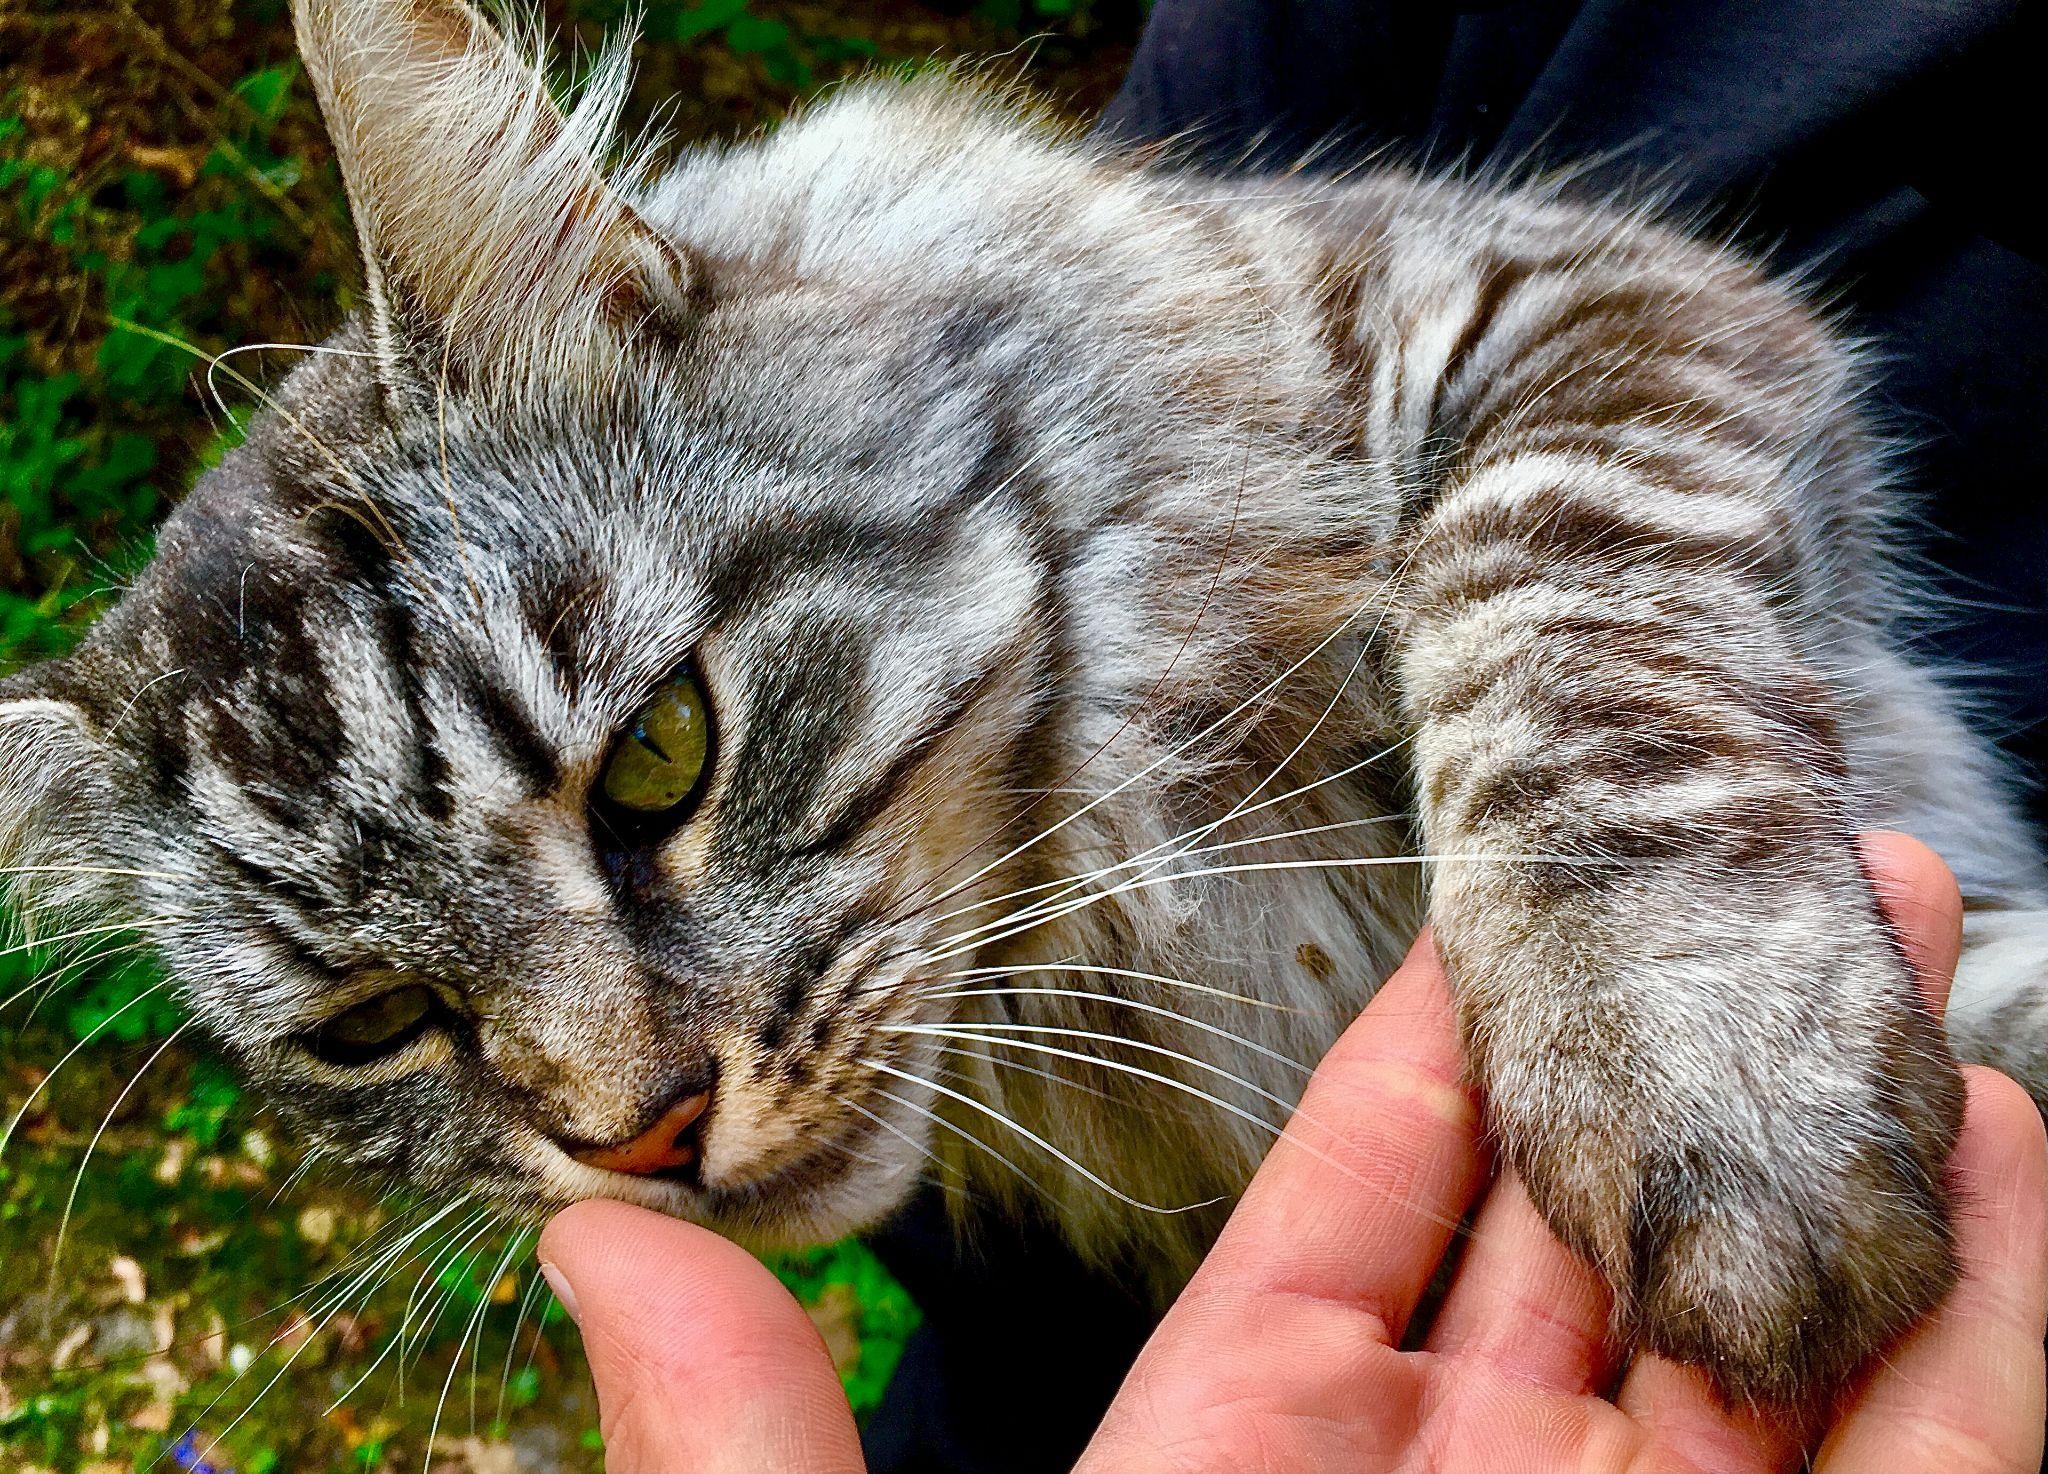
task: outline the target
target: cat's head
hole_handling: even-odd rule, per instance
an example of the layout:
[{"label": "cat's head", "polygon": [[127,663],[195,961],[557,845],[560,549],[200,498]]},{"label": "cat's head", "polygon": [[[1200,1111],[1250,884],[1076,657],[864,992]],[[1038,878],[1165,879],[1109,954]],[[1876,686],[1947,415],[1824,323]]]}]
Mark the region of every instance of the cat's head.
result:
[{"label": "cat's head", "polygon": [[1044,775],[1036,744],[1062,657],[1048,563],[990,384],[998,319],[969,293],[903,308],[838,287],[808,292],[798,262],[721,263],[716,245],[672,238],[593,164],[621,83],[614,65],[567,116],[505,45],[458,3],[304,0],[300,34],[343,164],[371,272],[367,307],[294,375],[163,528],[155,560],[73,654],[0,685],[0,859],[45,916],[109,912],[146,932],[195,1018],[328,1150],[416,1181],[541,1205],[594,1194],[626,1197],[771,1241],[835,1235],[885,1212],[916,1180],[933,1064],[914,1036],[891,1032],[943,968],[950,888],[993,858],[988,844]]}]

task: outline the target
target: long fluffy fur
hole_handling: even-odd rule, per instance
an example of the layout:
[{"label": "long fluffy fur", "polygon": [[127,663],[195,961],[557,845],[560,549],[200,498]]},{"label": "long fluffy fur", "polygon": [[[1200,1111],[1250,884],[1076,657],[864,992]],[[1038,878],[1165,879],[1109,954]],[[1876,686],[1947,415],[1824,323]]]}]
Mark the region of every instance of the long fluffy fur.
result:
[{"label": "long fluffy fur", "polygon": [[[760,142],[687,156],[647,186],[605,182],[601,134],[623,74],[567,118],[466,8],[423,0],[306,0],[300,27],[363,228],[374,302],[250,437],[171,519],[156,564],[72,660],[41,673],[1,728],[4,832],[132,875],[107,904],[175,919],[157,934],[198,1014],[313,1133],[349,1158],[534,1204],[608,1192],[773,1241],[832,1235],[877,1221],[931,1168],[972,1207],[1049,1215],[1081,1250],[1172,1293],[1223,1210],[1252,1169],[1313,1064],[1428,917],[1435,923],[1496,1131],[1556,1228],[1608,1275],[1627,1331],[1763,1401],[1824,1390],[1935,1302],[1951,1275],[1942,1167],[1960,1101],[1953,1066],[1877,916],[1852,843],[1859,825],[1898,823],[1948,855],[1972,900],[1972,945],[1952,1016],[1961,1048],[2044,1080],[2044,881],[1993,757],[1892,637],[1891,489],[1858,409],[1856,362],[1791,290],[1650,217],[1557,189],[1366,174],[1227,181],[1142,167],[957,78],[857,86]],[[606,869],[584,796],[620,726],[684,657],[702,669],[721,727],[704,806],[661,850]],[[397,971],[443,988],[466,1023],[364,1073],[318,1064],[304,1033]],[[627,1179],[576,1164],[561,1144],[626,1136],[709,1069],[719,1086],[695,1183]],[[81,774],[109,795],[81,818]]]}]

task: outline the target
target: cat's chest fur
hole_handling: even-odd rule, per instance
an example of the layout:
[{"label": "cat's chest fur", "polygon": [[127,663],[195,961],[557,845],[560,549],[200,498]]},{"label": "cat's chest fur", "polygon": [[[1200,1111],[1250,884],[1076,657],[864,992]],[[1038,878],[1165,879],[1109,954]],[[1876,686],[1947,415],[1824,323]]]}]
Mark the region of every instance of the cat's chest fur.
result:
[{"label": "cat's chest fur", "polygon": [[[937,1106],[955,1128],[935,1134],[941,1177],[1019,1213],[1053,1213],[1070,1240],[1166,1294],[1178,1286],[1218,1221],[1217,1211],[1178,1211],[1234,1197],[1268,1148],[1315,1063],[1397,962],[1421,924],[1423,883],[1397,787],[1362,779],[1328,785],[1233,824],[1226,815],[1293,792],[1304,780],[1285,769],[1264,789],[1250,782],[1201,821],[1175,832],[1154,813],[1090,812],[1058,835],[1056,857],[1020,871],[1032,893],[966,919],[992,929],[993,943],[956,960],[954,1028],[975,1039],[955,1044],[946,1061],[957,1088],[983,1105],[942,1097]],[[1031,1133],[999,1125],[991,1108]]]}]

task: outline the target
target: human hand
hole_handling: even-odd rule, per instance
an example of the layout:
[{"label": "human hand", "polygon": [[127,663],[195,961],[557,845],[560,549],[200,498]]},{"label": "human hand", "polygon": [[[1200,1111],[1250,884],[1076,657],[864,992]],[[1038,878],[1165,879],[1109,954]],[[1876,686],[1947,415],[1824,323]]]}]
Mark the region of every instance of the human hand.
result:
[{"label": "human hand", "polygon": [[[2034,1470],[2041,1457],[2044,1404],[2043,1333],[2048,1324],[2048,1146],[2034,1105],[2004,1076],[1970,1069],[1968,1117],[1952,1163],[1961,1205],[1956,1228],[1964,1278],[1939,1312],[1812,1423],[1720,1405],[1698,1372],[1649,1356],[1625,1365],[1605,1334],[1609,1307],[1598,1276],[1554,1239],[1512,1176],[1491,1187],[1477,1103],[1463,1084],[1450,1001],[1426,938],[1324,1060],[1287,1132],[1258,1173],[1211,1254],[1148,1344],[1080,1463],[1082,1470],[1509,1468],[1762,1470],[1795,1467],[1812,1444],[1816,1470]],[[660,1470],[858,1470],[858,1435],[821,1342],[800,1308],[752,1257],[705,1230],[620,1204],[590,1201],[556,1216],[539,1252],[585,1330],[614,1474]],[[1942,1007],[1960,944],[1960,902],[1946,868],[1917,842],[1883,833],[1865,838],[1866,858],[1888,915],[1934,1007]],[[1483,1193],[1459,1266],[1420,1351],[1401,1351],[1402,1337],[1465,1212]]]}]

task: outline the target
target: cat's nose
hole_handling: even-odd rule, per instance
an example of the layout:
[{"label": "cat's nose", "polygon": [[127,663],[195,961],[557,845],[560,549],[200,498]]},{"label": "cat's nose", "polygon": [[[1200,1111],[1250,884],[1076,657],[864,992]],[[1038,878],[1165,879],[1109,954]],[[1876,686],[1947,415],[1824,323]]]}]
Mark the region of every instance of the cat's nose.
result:
[{"label": "cat's nose", "polygon": [[701,1090],[677,1100],[650,1126],[629,1140],[598,1146],[578,1146],[569,1153],[582,1164],[633,1175],[650,1176],[675,1172],[695,1166],[700,1149],[698,1124],[710,1105],[711,1091]]}]

